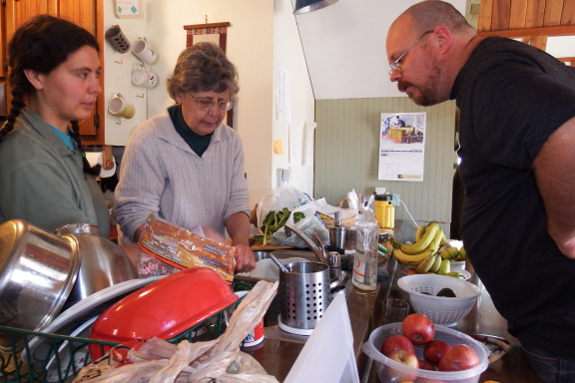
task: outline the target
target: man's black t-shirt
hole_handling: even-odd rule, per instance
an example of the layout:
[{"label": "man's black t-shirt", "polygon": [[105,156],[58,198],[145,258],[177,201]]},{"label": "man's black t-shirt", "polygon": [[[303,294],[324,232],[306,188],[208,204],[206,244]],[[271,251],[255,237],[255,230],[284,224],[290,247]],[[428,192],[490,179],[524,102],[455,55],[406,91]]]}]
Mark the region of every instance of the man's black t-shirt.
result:
[{"label": "man's black t-shirt", "polygon": [[[547,233],[545,213],[542,198],[537,188],[533,167],[533,160],[549,136],[564,123],[575,116],[575,69],[568,67],[544,52],[520,42],[500,37],[491,37],[483,40],[474,51],[456,79],[451,95],[460,110],[460,138],[461,177],[466,191],[461,222],[461,235],[475,269],[490,294],[497,309],[508,320],[510,332],[519,338],[523,345],[566,357],[575,358],[575,261],[564,256]],[[575,179],[575,175],[565,174],[565,178]]]}]

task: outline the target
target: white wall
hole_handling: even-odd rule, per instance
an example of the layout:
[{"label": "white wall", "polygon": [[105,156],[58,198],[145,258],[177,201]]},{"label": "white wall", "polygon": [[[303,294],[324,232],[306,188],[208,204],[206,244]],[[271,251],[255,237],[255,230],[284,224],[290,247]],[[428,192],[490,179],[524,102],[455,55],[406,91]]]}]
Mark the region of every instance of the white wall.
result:
[{"label": "white wall", "polygon": [[[273,155],[273,138],[282,139],[287,145],[286,128],[275,119],[274,106],[275,67],[280,64],[292,70],[294,80],[292,87],[295,100],[292,104],[293,118],[298,120],[313,119],[313,100],[293,16],[290,7],[290,0],[278,0],[274,2],[267,0],[238,1],[234,0],[197,0],[179,1],[145,0],[145,18],[141,22],[116,18],[110,8],[106,9],[105,30],[115,23],[130,29],[130,24],[140,25],[145,23],[145,35],[151,45],[158,53],[159,58],[149,69],[158,75],[160,81],[157,87],[146,92],[146,116],[150,117],[162,112],[173,103],[166,92],[166,81],[174,67],[179,53],[185,48],[186,36],[184,25],[202,24],[206,23],[230,22],[227,38],[227,55],[236,66],[239,73],[240,90],[234,106],[234,125],[242,139],[246,161],[245,165],[250,193],[250,205],[254,206],[275,184],[276,166],[286,167],[286,156]],[[127,137],[140,119],[136,117],[132,120],[122,121],[122,126],[116,126],[114,121],[107,122],[106,144],[124,145]],[[293,184],[310,194],[312,188],[313,174],[311,167],[293,166]],[[114,63],[116,55],[106,56],[106,92],[110,93],[126,80],[117,76],[118,65]],[[143,112],[144,107],[138,107],[138,114]],[[130,30],[130,35],[137,34],[137,30]],[[131,53],[124,55],[132,61]]]},{"label": "white wall", "polygon": [[[314,106],[315,102],[299,36],[291,0],[274,0],[274,79],[277,83],[277,71],[280,66],[291,75],[290,89],[291,121],[304,127],[306,123],[315,123]],[[277,186],[277,175],[275,170],[279,168],[284,169],[291,167],[291,185],[313,196],[313,165],[305,165],[300,155],[294,162],[290,162],[289,152],[296,146],[302,148],[303,144],[301,137],[296,143],[289,133],[289,123],[278,120],[274,110],[273,127],[273,140],[279,140],[283,143],[284,151],[282,155],[272,154],[272,185]],[[276,82],[273,89],[277,89]]]}]

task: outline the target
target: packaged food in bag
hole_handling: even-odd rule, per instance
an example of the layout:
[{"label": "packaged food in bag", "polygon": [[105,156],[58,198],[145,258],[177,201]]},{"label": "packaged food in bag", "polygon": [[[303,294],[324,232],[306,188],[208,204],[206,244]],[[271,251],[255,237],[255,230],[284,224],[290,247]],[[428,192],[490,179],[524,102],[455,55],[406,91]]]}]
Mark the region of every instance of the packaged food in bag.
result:
[{"label": "packaged food in bag", "polygon": [[152,213],[148,218],[144,229],[138,241],[138,245],[143,252],[151,255],[172,267],[179,269],[195,267],[207,267],[216,271],[228,282],[233,281],[235,265],[235,257],[240,250],[235,247],[224,244],[208,238],[203,237],[188,230],[171,224],[157,217]]}]

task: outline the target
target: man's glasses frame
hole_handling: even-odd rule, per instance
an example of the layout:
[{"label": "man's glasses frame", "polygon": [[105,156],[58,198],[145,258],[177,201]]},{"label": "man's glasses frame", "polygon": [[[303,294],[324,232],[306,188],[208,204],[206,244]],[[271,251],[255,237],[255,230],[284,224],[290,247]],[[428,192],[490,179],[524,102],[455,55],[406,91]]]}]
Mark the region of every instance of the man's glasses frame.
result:
[{"label": "man's glasses frame", "polygon": [[424,37],[428,34],[434,32],[434,30],[428,30],[421,35],[408,49],[393,62],[389,64],[391,69],[388,73],[391,75],[395,72],[401,73],[402,67],[401,69],[400,63],[401,61],[411,49],[417,45],[421,40]]}]

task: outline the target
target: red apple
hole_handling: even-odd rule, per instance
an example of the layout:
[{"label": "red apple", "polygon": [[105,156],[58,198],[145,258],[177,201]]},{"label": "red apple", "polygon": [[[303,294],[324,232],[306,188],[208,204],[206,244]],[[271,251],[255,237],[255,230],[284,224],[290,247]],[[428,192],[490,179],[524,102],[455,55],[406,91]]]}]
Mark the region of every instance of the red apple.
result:
[{"label": "red apple", "polygon": [[383,342],[381,347],[381,351],[383,355],[389,357],[392,352],[398,350],[403,349],[415,353],[414,346],[408,338],[403,335],[398,334],[394,334],[387,337]]},{"label": "red apple", "polygon": [[463,344],[457,344],[450,349],[441,360],[439,364],[439,371],[458,371],[470,369],[480,364],[479,358],[476,352],[470,346]]},{"label": "red apple", "polygon": [[433,365],[429,362],[426,360],[419,360],[419,368],[422,369],[426,370],[435,371],[435,369]]},{"label": "red apple", "polygon": [[389,358],[395,361],[414,368],[419,368],[419,362],[416,355],[410,351],[402,349],[393,351],[390,355]]},{"label": "red apple", "polygon": [[400,349],[392,352],[389,357],[391,359],[406,366],[407,370],[406,372],[405,369],[401,370],[389,364],[386,364],[381,375],[387,377],[385,381],[394,382],[408,382],[406,381],[414,382],[417,378],[417,370],[419,366],[419,362],[416,355],[410,351]]},{"label": "red apple", "polygon": [[431,363],[438,365],[440,361],[444,356],[452,347],[451,345],[444,341],[439,339],[433,339],[425,345],[423,355],[425,359]]},{"label": "red apple", "polygon": [[422,345],[432,340],[435,335],[435,327],[433,323],[429,318],[422,314],[414,313],[407,316],[402,323],[402,330],[404,335],[415,345]]}]

